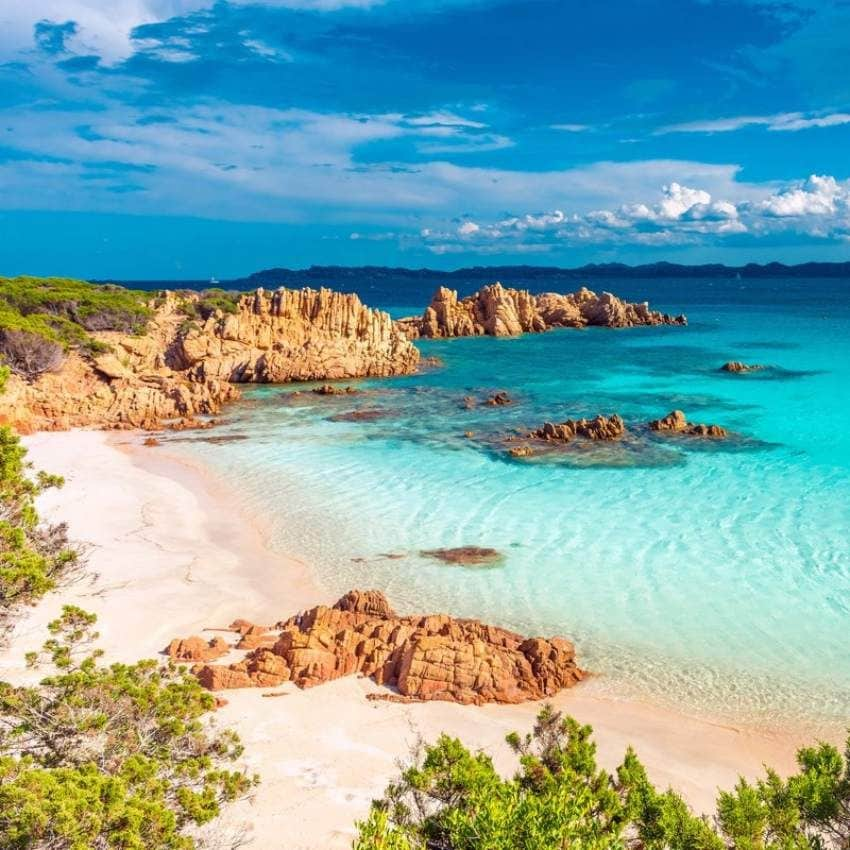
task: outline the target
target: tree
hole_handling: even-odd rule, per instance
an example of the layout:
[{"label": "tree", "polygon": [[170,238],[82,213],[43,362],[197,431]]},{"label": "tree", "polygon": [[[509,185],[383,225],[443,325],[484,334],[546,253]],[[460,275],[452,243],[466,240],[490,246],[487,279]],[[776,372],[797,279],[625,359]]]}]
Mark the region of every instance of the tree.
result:
[{"label": "tree", "polygon": [[434,745],[416,747],[411,763],[373,806],[368,819],[359,824],[354,850],[636,850],[848,850],[850,846],[850,739],[844,757],[827,743],[799,751],[800,772],[784,781],[773,770],[754,786],[741,780],[734,791],[721,794],[715,821],[694,815],[678,793],[656,790],[631,748],[613,775],[598,767],[591,729],[545,705],[531,733],[522,738],[515,733],[506,739],[520,761],[517,773],[508,780],[498,775],[487,755],[470,753],[458,740],[442,735]]},{"label": "tree", "polygon": [[98,635],[92,630],[96,618],[76,607],[66,606],[60,619],[49,624],[51,635],[40,654],[32,653],[28,659],[34,665],[47,663],[53,670],[39,685],[17,687],[0,682],[0,846],[11,850],[191,850],[197,846],[190,829],[216,818],[222,804],[247,793],[257,779],[225,767],[242,753],[238,738],[231,732],[213,732],[202,717],[214,707],[214,698],[181,668],[149,660],[131,664],[100,665],[100,652],[89,648]]}]

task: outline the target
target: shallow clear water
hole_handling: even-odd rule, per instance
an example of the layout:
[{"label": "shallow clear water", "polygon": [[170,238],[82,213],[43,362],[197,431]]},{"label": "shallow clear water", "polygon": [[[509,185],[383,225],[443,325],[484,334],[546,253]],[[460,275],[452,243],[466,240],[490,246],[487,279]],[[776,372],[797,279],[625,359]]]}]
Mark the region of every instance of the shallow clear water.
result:
[{"label": "shallow clear water", "polygon": [[[476,616],[530,633],[564,633],[576,641],[583,665],[600,674],[604,687],[742,721],[773,724],[796,720],[838,726],[850,719],[850,289],[847,281],[606,281],[605,288],[689,316],[688,328],[566,330],[508,340],[480,338],[423,343],[423,354],[440,356],[445,367],[411,378],[357,383],[364,393],[348,397],[321,397],[280,387],[251,388],[216,435],[244,437],[211,444],[206,435],[175,441],[172,446],[206,462],[235,487],[244,507],[270,520],[274,546],[305,558],[329,594],[367,586],[385,590],[396,607]],[[509,459],[498,439],[515,430],[598,412],[622,414],[635,435],[621,447],[586,446],[527,462]],[[652,438],[640,424],[680,407],[692,421],[723,424],[736,435],[726,442]],[[450,566],[422,557],[419,550],[461,545],[492,546],[506,555],[502,565],[490,568]],[[465,409],[461,399],[506,389],[517,402],[507,407]],[[364,283],[367,301],[402,315],[411,293],[373,291]],[[770,370],[746,376],[723,375],[717,368],[730,358],[770,365]],[[373,421],[332,421],[355,410],[380,411]]]}]

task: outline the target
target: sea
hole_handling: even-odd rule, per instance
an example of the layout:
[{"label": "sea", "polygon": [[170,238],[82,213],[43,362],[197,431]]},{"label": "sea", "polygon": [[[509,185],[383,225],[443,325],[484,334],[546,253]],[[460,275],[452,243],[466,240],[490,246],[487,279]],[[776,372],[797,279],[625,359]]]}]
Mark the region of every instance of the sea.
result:
[{"label": "sea", "polygon": [[[217,429],[174,440],[171,449],[204,464],[230,485],[239,508],[264,518],[272,547],[303,559],[329,599],[352,588],[380,588],[402,612],[442,612],[478,618],[531,635],[565,635],[575,642],[581,665],[594,673],[593,687],[614,697],[644,700],[728,721],[781,729],[793,724],[834,731],[850,723],[850,279],[711,278],[597,279],[588,284],[675,314],[687,313],[688,327],[562,330],[507,339],[483,337],[419,342],[421,352],[441,363],[410,377],[342,382],[360,393],[319,397],[304,386],[251,386]],[[512,458],[505,449],[541,423],[602,414],[623,416],[629,436],[616,446],[580,443],[527,458]],[[421,313],[439,280],[369,278],[326,281],[397,317]],[[731,432],[727,441],[656,435],[645,423],[680,408],[692,422],[720,424]],[[448,564],[423,553],[440,547],[492,547],[503,557],[487,567]],[[501,282],[535,291],[575,289],[582,281],[518,280]],[[719,370],[730,359],[764,365],[765,369],[738,376]],[[506,391],[514,403],[500,407],[478,404],[496,391]],[[482,280],[453,281],[463,296]]]}]

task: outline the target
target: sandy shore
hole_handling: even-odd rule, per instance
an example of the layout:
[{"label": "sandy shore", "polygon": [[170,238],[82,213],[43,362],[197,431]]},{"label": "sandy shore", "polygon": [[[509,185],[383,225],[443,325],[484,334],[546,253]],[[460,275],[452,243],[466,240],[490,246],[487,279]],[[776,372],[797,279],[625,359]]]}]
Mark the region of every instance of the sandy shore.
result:
[{"label": "sandy shore", "polygon": [[[259,524],[236,513],[225,487],[200,471],[169,457],[165,449],[142,448],[138,437],[83,431],[32,436],[25,441],[36,467],[66,476],[65,488],[44,495],[39,506],[47,519],[68,521],[72,537],[90,545],[86,574],[74,584],[49,596],[21,618],[0,656],[0,679],[25,679],[24,653],[42,643],[46,624],[69,601],[97,614],[106,659],[130,661],[158,654],[172,637],[198,633],[205,627],[225,626],[238,616],[268,623],[326,600],[312,582],[307,565],[267,549]],[[217,829],[245,830],[260,850],[327,850],[350,847],[354,824],[397,771],[397,762],[418,738],[433,739],[442,731],[462,737],[468,745],[486,750],[506,772],[514,765],[503,739],[508,730],[528,730],[539,705],[467,707],[439,703],[410,705],[366,701],[365,694],[377,688],[368,680],[347,678],[305,692],[285,685],[279,698],[268,699],[258,689],[227,693],[229,704],[216,714],[216,723],[235,727],[245,743],[245,764],[264,780],[253,799],[233,806]],[[782,736],[716,724],[642,704],[599,695],[591,681],[558,696],[555,706],[594,726],[602,763],[613,769],[629,744],[635,747],[656,783],[680,790],[698,811],[712,811],[717,789],[732,786],[739,774],[757,776],[766,762],[783,772],[793,769],[795,749],[805,741],[791,733]]]}]

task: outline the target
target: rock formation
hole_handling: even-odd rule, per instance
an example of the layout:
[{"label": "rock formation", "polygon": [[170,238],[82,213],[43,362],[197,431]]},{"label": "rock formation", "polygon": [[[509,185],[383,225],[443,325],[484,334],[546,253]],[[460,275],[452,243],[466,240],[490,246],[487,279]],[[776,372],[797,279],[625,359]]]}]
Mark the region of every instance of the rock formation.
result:
[{"label": "rock formation", "polygon": [[234,314],[214,313],[200,326],[180,336],[176,342],[176,352],[183,365],[199,378],[215,378],[235,382],[279,382],[342,379],[357,377],[382,377],[412,373],[418,365],[419,353],[387,313],[365,307],[356,294],[344,294],[323,288],[295,290],[280,289],[270,293],[260,289],[241,298]]},{"label": "rock formation", "polygon": [[529,437],[547,441],[569,442],[577,437],[590,440],[612,441],[621,438],[626,430],[625,423],[619,415],[613,414],[609,417],[600,414],[593,419],[568,420],[558,424],[547,422],[541,427],[530,433]]},{"label": "rock formation", "polygon": [[759,364],[747,364],[740,361],[729,361],[722,366],[720,370],[725,372],[739,374],[763,370],[767,368],[766,366]]},{"label": "rock formation", "polygon": [[188,638],[172,640],[166,650],[170,658],[176,661],[213,661],[228,653],[230,649],[229,645],[221,638],[217,637],[209,641],[199,636],[193,636]]},{"label": "rock formation", "polygon": [[652,431],[683,434],[690,436],[724,438],[728,436],[727,430],[719,425],[710,425],[688,422],[684,413],[679,410],[673,410],[663,418],[648,422],[648,426]]},{"label": "rock formation", "polygon": [[31,383],[16,375],[10,376],[5,393],[0,398],[0,420],[23,432],[90,426],[106,428],[155,428],[174,424],[196,425],[198,416],[217,414],[225,403],[239,396],[233,383],[319,380],[404,374],[415,371],[420,354],[386,313],[365,308],[355,294],[346,295],[323,289],[248,293],[240,299],[233,315],[216,310],[199,324],[187,318],[187,308],[199,300],[197,293],[165,293],[152,299],[153,314],[143,335],[114,332],[92,332],[102,352],[92,355],[79,350],[70,351],[58,371],[46,373]]},{"label": "rock formation", "polygon": [[444,700],[470,704],[490,702],[515,703],[548,697],[580,681],[586,675],[576,664],[573,644],[563,638],[529,638],[473,620],[451,618],[445,615],[399,617],[390,607],[384,595],[376,591],[351,591],[332,607],[318,606],[280,623],[280,633],[273,646],[256,649],[242,661],[228,666],[201,664],[194,669],[201,683],[212,690],[246,687],[275,687],[290,680],[303,689],[358,672],[396,690],[375,698],[405,701]]},{"label": "rock formation", "polygon": [[447,563],[468,566],[491,566],[499,564],[504,560],[504,556],[496,549],[487,547],[467,546],[450,548],[441,548],[429,550],[421,550],[420,555]]},{"label": "rock formation", "polygon": [[684,316],[675,317],[651,310],[647,303],[630,303],[604,291],[600,296],[585,288],[569,294],[547,293],[535,296],[528,291],[503,287],[499,282],[483,287],[472,295],[459,299],[456,291],[443,287],[438,288],[430,304],[421,317],[411,317],[400,320],[399,324],[410,338],[424,337],[433,338],[484,335],[513,336],[528,332],[540,332],[557,327],[580,328],[590,326],[621,327],[668,324],[683,325],[688,322]]}]

